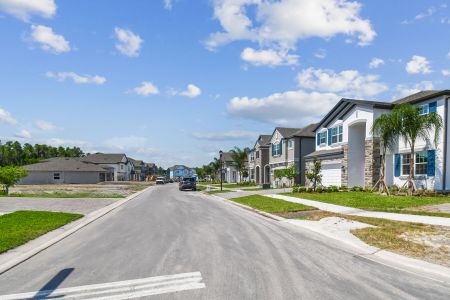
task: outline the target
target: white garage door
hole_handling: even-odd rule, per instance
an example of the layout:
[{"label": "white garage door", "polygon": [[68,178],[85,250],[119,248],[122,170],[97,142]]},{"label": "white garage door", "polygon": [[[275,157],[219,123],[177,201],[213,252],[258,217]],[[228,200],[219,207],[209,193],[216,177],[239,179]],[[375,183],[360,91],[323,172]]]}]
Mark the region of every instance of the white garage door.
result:
[{"label": "white garage door", "polygon": [[325,186],[329,186],[333,185],[337,186],[341,186],[341,163],[334,163],[332,164],[323,164],[321,173],[322,175],[322,185]]}]

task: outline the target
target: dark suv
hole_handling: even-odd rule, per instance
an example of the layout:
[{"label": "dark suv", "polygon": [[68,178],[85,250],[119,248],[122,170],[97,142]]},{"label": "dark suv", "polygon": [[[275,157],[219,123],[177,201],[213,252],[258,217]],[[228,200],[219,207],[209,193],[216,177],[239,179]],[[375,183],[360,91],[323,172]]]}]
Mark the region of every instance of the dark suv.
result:
[{"label": "dark suv", "polygon": [[189,190],[196,191],[196,178],[194,177],[185,177],[181,179],[179,185],[179,189],[180,191],[185,190]]}]

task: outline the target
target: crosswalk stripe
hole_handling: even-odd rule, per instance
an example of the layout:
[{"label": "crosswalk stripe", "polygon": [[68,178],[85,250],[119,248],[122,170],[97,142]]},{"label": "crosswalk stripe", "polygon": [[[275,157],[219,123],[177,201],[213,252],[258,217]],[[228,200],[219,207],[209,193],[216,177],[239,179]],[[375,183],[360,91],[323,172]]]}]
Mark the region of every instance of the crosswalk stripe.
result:
[{"label": "crosswalk stripe", "polygon": [[49,298],[69,299],[129,299],[146,296],[189,290],[205,288],[205,284],[201,283],[202,277],[200,272],[192,272],[173,275],[160,276],[147,278],[100,284],[89,285],[69,288],[63,288],[50,291],[43,291],[8,295],[0,296],[0,300],[32,299]]}]

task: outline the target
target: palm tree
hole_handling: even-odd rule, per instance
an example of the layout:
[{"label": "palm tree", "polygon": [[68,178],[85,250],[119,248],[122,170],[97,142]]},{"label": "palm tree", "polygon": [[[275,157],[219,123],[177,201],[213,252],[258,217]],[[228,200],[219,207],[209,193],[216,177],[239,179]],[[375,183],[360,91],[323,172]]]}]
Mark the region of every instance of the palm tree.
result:
[{"label": "palm tree", "polygon": [[246,165],[247,158],[250,151],[251,150],[247,147],[243,149],[241,149],[238,147],[234,147],[234,149],[230,151],[231,153],[231,157],[235,164],[237,169],[238,169],[240,180],[241,183],[242,181],[242,174],[245,169]]},{"label": "palm tree", "polygon": [[378,189],[380,193],[385,193],[389,195],[389,190],[385,180],[385,175],[386,153],[391,150],[392,150],[395,145],[398,136],[396,132],[393,128],[399,128],[398,120],[391,114],[386,114],[381,116],[375,120],[372,126],[372,134],[380,139],[381,160],[380,175],[379,179],[372,189],[375,189],[378,185]]},{"label": "palm tree", "polygon": [[[222,165],[222,161],[220,159],[216,158],[214,158],[213,162],[210,163],[210,165],[213,171],[212,175],[214,175],[214,177],[220,171],[221,173]],[[219,175],[222,176],[222,174]]]},{"label": "palm tree", "polygon": [[396,126],[392,129],[396,135],[402,137],[407,145],[410,147],[410,163],[409,174],[407,182],[408,188],[408,195],[412,195],[417,189],[414,180],[415,146],[417,139],[423,139],[427,142],[429,142],[429,132],[434,129],[434,144],[436,145],[439,139],[439,134],[443,125],[442,118],[437,113],[433,112],[424,115],[420,114],[419,110],[417,107],[410,104],[401,104],[393,109],[391,118],[393,118]]}]

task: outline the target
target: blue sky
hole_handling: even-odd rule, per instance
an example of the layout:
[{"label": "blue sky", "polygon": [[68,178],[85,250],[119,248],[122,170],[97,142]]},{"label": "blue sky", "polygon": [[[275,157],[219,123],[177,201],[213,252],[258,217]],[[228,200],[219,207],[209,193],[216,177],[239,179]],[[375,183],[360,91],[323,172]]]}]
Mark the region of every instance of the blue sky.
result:
[{"label": "blue sky", "polygon": [[175,164],[199,165],[209,162],[219,149],[227,150],[235,146],[252,146],[257,134],[270,134],[275,126],[300,127],[316,121],[342,97],[388,101],[425,89],[447,89],[450,81],[450,3],[446,1],[420,1],[272,0],[155,0],[149,1],[127,0],[0,0],[0,140],[81,146],[85,151],[124,152],[135,158],[157,163],[165,167]]}]

